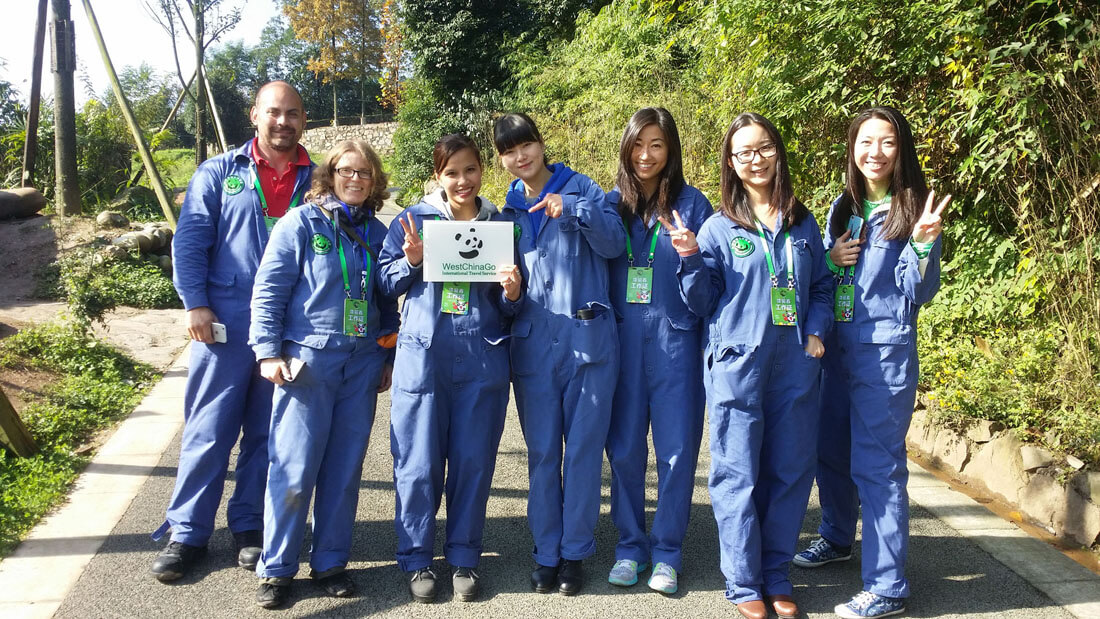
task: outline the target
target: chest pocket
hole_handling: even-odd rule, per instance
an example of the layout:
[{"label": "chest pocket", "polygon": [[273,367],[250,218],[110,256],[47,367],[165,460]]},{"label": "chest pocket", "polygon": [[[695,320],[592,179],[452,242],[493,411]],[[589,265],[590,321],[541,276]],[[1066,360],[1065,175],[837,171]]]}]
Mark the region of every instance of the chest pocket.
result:
[{"label": "chest pocket", "polygon": [[555,245],[560,256],[571,257],[576,257],[580,255],[581,251],[581,244],[586,242],[581,231],[579,219],[575,217],[570,217],[566,218],[558,218],[554,223],[548,222],[544,223],[544,226],[549,225],[556,227],[556,235]]}]

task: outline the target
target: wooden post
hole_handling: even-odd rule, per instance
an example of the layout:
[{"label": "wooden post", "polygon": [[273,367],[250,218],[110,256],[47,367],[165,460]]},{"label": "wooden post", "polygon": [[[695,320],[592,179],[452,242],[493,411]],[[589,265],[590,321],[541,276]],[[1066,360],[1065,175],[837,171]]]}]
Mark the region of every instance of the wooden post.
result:
[{"label": "wooden post", "polygon": [[36,444],[1,388],[0,389],[0,444],[9,448],[19,457],[32,457],[38,450]]},{"label": "wooden post", "polygon": [[208,77],[204,67],[202,74],[212,117],[214,121],[216,136],[219,142],[222,153],[227,152],[228,148],[223,126],[216,105]]},{"label": "wooden post", "polygon": [[163,132],[168,126],[174,118],[187,94],[187,90],[189,89],[195,78],[195,74],[194,73],[181,91],[174,105],[161,127],[159,131]]},{"label": "wooden post", "polygon": [[75,121],[75,106],[74,73],[76,61],[74,32],[70,0],[52,0],[51,34],[52,54],[52,71],[54,78],[55,160],[55,175],[56,189],[54,198],[57,211],[62,217],[80,215],[82,210],[77,163],[77,141]]},{"label": "wooden post", "polygon": [[171,201],[168,196],[142,132],[123,92],[117,75],[112,64],[93,10],[89,0],[83,0],[90,26],[99,48],[115,95],[127,124],[130,129],[148,175],[150,183],[157,197],[169,226],[174,230],[176,225],[175,216],[171,206]]},{"label": "wooden post", "polygon": [[35,164],[38,149],[37,134],[40,111],[41,89],[41,75],[44,50],[44,39],[47,18],[46,14],[47,6],[47,0],[39,0],[33,51],[32,78],[30,94],[28,118],[26,127],[25,144],[21,182],[23,187],[34,187]]}]

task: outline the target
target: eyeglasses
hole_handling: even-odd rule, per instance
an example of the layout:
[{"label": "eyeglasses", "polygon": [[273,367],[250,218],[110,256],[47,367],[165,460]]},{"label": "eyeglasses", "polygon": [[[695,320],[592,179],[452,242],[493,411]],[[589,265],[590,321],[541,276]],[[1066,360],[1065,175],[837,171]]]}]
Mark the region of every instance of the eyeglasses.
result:
[{"label": "eyeglasses", "polygon": [[367,170],[358,170],[351,168],[337,168],[336,173],[340,176],[346,178],[352,178],[356,176],[361,179],[366,180],[371,180],[373,176],[371,171]]},{"label": "eyeglasses", "polygon": [[764,159],[768,159],[775,156],[777,152],[777,148],[775,144],[767,144],[757,149],[747,149],[733,153],[732,156],[738,163],[745,164],[751,163],[757,154]]}]

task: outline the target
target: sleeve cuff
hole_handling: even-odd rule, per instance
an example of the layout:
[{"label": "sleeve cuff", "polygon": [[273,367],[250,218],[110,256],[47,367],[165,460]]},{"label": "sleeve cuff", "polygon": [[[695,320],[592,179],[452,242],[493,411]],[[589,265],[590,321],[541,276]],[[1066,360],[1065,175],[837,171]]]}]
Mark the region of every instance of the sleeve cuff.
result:
[{"label": "sleeve cuff", "polygon": [[264,359],[282,357],[281,344],[259,344],[252,346],[256,356],[256,361],[259,362]]},{"label": "sleeve cuff", "polygon": [[918,242],[910,238],[910,245],[916,253],[918,258],[923,259],[927,258],[931,251],[936,241],[928,242]]},{"label": "sleeve cuff", "polygon": [[577,199],[575,195],[571,195],[561,194],[562,204],[562,211],[561,218],[570,217],[577,217]]}]

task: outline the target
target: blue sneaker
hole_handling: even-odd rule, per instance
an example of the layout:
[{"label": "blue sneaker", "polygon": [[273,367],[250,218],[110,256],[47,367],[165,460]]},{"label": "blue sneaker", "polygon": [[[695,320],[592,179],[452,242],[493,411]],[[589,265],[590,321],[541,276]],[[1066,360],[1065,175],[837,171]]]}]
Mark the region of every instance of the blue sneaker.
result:
[{"label": "blue sneaker", "polygon": [[617,560],[609,574],[608,583],[619,586],[632,586],[638,582],[638,574],[645,571],[649,564],[640,564],[635,561],[626,559]]},{"label": "blue sneaker", "polygon": [[886,617],[903,613],[905,609],[905,598],[894,598],[882,596],[868,591],[862,591],[845,604],[837,605],[834,609],[835,614],[844,619],[858,619]]},{"label": "blue sneaker", "polygon": [[792,560],[793,565],[804,568],[813,568],[834,562],[851,560],[851,548],[840,547],[835,545],[823,538],[818,538],[807,548],[796,555]]},{"label": "blue sneaker", "polygon": [[668,595],[675,594],[678,589],[678,582],[676,570],[668,564],[663,562],[657,562],[647,584],[653,590]]}]

